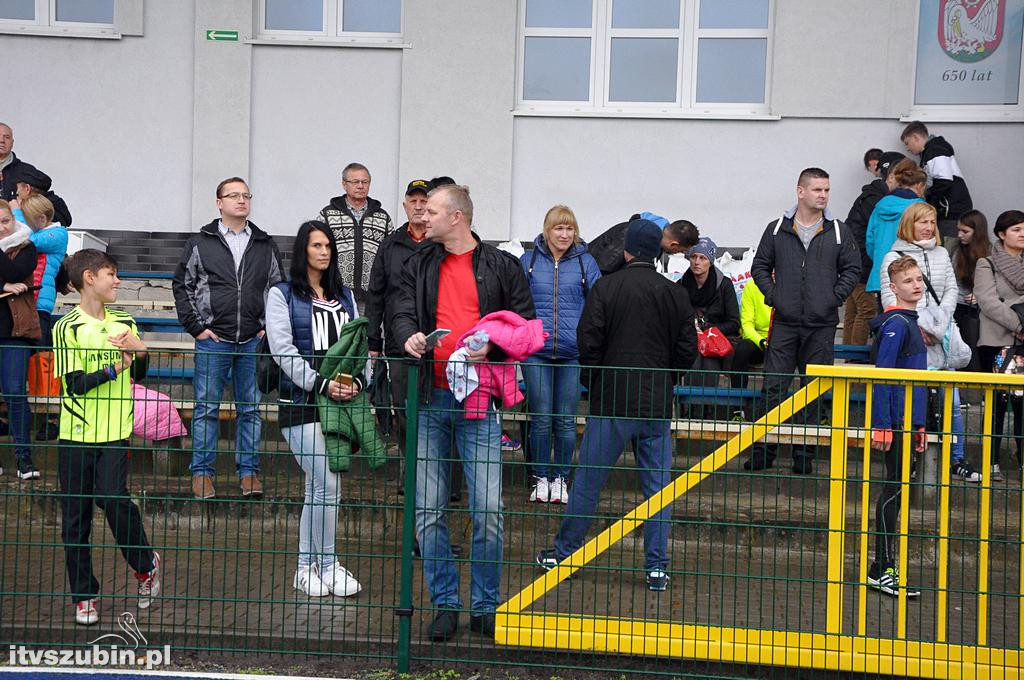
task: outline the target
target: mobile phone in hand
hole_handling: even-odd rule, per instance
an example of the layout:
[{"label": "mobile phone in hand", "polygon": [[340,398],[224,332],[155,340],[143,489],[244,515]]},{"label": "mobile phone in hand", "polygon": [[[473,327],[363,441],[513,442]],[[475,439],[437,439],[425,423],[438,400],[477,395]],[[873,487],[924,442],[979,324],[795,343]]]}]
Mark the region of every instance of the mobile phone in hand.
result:
[{"label": "mobile phone in hand", "polygon": [[354,383],[354,379],[352,375],[344,373],[338,373],[336,377],[336,381],[343,385],[347,387],[351,387]]},{"label": "mobile phone in hand", "polygon": [[450,329],[439,328],[426,336],[425,340],[426,344],[426,349],[430,350],[439,345],[441,340],[446,336],[451,333]]}]

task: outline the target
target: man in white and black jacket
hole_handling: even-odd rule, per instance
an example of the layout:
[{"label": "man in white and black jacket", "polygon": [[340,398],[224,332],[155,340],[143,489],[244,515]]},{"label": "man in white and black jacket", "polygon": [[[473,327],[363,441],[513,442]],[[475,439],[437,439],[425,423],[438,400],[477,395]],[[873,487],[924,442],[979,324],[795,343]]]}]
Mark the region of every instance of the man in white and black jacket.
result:
[{"label": "man in white and black jacket", "polygon": [[329,204],[323,208],[315,219],[326,223],[332,231],[338,250],[338,258],[336,264],[344,284],[354,292],[360,311],[363,311],[370,283],[371,268],[380,245],[393,229],[391,217],[382,207],[380,201],[369,197],[371,176],[366,166],[359,163],[350,163],[342,170],[342,187],[345,194],[331,198]]},{"label": "man in white and black jacket", "polygon": [[909,152],[919,156],[921,167],[927,172],[929,184],[924,197],[927,202],[936,208],[939,231],[945,247],[951,254],[958,245],[957,228],[960,216],[973,209],[973,202],[952,146],[944,137],[930,135],[925,124],[919,121],[908,123],[901,134],[901,139]]},{"label": "man in white and black jacket", "polygon": [[[827,209],[830,186],[828,173],[819,168],[807,168],[800,173],[797,188],[797,205],[767,226],[758,246],[751,268],[751,276],[774,312],[764,362],[766,411],[781,403],[794,370],[805,373],[807,364],[833,364],[834,341],[838,320],[838,311],[859,281],[860,255],[851,232],[841,221],[833,218]],[[744,469],[759,470],[772,467],[776,453],[775,446],[762,443],[755,445],[750,458],[744,463]],[[793,472],[797,474],[812,473],[816,447],[793,446]],[[804,408],[804,421],[808,422],[812,408]]]},{"label": "man in white and black jacket", "polygon": [[283,279],[281,258],[277,245],[269,235],[248,220],[252,197],[246,181],[234,176],[219,183],[216,194],[220,217],[201,228],[186,244],[175,272],[172,285],[179,322],[196,340],[194,385],[196,402],[193,418],[193,457],[191,465],[193,492],[197,498],[212,498],[215,494],[212,480],[217,449],[219,407],[227,375],[232,374],[237,420],[236,465],[243,496],[260,497],[262,489],[258,476],[261,423],[258,408],[260,397],[256,382],[258,355],[265,326],[265,304],[270,288]]}]

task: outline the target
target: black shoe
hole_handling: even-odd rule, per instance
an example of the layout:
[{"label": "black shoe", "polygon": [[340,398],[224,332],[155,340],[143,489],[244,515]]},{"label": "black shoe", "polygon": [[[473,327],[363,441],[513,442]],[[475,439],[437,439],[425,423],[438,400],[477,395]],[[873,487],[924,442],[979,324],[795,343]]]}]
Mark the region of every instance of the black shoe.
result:
[{"label": "black shoe", "polygon": [[753,455],[743,463],[743,470],[756,471],[773,468],[773,459],[758,455]]},{"label": "black shoe", "polygon": [[35,435],[35,439],[38,441],[52,441],[57,439],[59,435],[59,423],[47,420],[39,428]]},{"label": "black shoe", "polygon": [[536,557],[536,563],[545,571],[549,571],[558,566],[559,562],[555,549],[546,549],[539,552]]},{"label": "black shoe", "polygon": [[9,420],[5,418],[0,418],[0,436],[7,436],[10,432],[10,427]]},{"label": "black shoe", "polygon": [[803,457],[793,459],[792,472],[799,475],[808,475],[813,473],[814,469],[813,459]]},{"label": "black shoe", "polygon": [[421,558],[421,552],[419,544],[418,539],[414,537],[414,542],[412,552],[414,558]]},{"label": "black shoe", "polygon": [[470,629],[472,632],[481,633],[490,637],[493,637],[495,633],[495,613],[486,613],[484,614],[471,616],[470,621]]},{"label": "black shoe", "polygon": [[33,464],[30,459],[19,459],[17,462],[17,477],[22,480],[37,479],[40,477],[40,473]]},{"label": "black shoe", "polygon": [[[448,640],[454,636],[458,629],[458,612],[453,608],[447,607],[443,607],[435,616],[429,628],[429,635],[431,640],[435,642],[443,642]],[[492,619],[492,632],[493,630],[493,617]]]}]

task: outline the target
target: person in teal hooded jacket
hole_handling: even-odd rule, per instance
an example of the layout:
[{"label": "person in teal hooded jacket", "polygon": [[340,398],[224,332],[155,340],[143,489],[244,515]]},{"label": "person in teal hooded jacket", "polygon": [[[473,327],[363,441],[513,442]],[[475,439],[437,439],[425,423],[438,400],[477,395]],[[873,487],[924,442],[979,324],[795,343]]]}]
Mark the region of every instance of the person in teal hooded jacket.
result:
[{"label": "person in teal hooded jacket", "polygon": [[910,159],[905,159],[897,164],[887,175],[886,182],[890,189],[890,193],[881,199],[876,205],[868,222],[866,236],[866,250],[872,261],[872,266],[865,288],[869,292],[879,293],[881,264],[884,257],[891,249],[896,239],[900,219],[904,211],[910,204],[922,201],[927,177],[924,171]]}]

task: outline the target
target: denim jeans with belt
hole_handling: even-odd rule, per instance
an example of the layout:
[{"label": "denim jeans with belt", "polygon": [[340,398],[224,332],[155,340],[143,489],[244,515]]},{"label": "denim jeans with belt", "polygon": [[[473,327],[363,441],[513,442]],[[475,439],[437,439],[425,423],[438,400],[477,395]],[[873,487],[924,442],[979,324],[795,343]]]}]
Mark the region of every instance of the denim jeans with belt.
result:
[{"label": "denim jeans with belt", "polygon": [[261,423],[258,407],[261,397],[256,384],[257,367],[260,338],[256,337],[242,344],[226,341],[196,340],[194,389],[195,393],[195,407],[193,417],[193,456],[190,470],[194,476],[213,476],[219,431],[218,417],[225,384],[231,374],[236,410],[236,470],[240,478],[259,473],[259,451]]},{"label": "denim jeans with belt", "polygon": [[483,419],[466,419],[462,408],[449,390],[434,388],[429,404],[421,405],[418,420],[418,449],[416,467],[416,527],[420,545],[424,572],[432,603],[436,606],[463,607],[459,592],[459,573],[452,556],[449,530],[445,511],[450,495],[449,490],[453,443],[457,447],[469,489],[469,507],[473,524],[471,556],[471,609],[476,614],[493,612],[499,603],[503,534],[502,506],[501,429],[497,412],[493,410]]},{"label": "denim jeans with belt", "polygon": [[[580,368],[577,360],[556,361],[530,357],[521,364],[526,385],[528,405],[531,416],[528,430],[527,453],[532,466],[532,475],[538,478],[567,478],[576,444],[576,418],[580,393]],[[552,438],[554,446],[554,454],[552,460]]]}]

